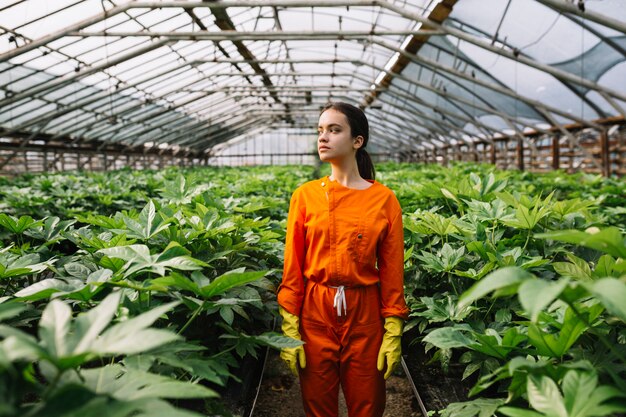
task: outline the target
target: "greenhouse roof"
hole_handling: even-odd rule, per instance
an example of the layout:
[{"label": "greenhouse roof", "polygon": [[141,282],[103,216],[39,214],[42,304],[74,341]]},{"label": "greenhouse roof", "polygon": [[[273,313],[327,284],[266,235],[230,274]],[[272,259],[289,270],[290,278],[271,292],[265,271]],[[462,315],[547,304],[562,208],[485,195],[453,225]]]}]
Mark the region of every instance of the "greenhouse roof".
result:
[{"label": "greenhouse roof", "polygon": [[556,130],[568,135],[567,126],[594,127],[611,120],[623,120],[626,106],[626,10],[623,0],[485,0],[339,1],[251,0],[245,1],[1,0],[0,13],[0,137],[21,138],[24,143],[36,139],[99,144],[212,152],[214,147],[269,131],[285,130],[314,135],[320,108],[330,100],[348,101],[363,107],[370,121],[373,144],[380,150],[413,150],[445,145]]}]

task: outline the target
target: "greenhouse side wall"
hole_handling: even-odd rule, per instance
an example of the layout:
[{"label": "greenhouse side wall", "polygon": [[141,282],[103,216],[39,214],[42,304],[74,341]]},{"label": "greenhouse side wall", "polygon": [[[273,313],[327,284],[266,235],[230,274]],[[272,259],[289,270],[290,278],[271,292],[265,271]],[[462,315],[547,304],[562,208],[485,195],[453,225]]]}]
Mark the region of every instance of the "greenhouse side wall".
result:
[{"label": "greenhouse side wall", "polygon": [[404,153],[401,159],[404,162],[412,162],[435,163],[447,165],[452,161],[466,161],[492,164],[501,169],[514,169],[535,172],[546,172],[554,170],[561,170],[572,173],[580,171],[607,176],[624,176],[626,172],[624,164],[626,157],[626,125],[620,124],[602,131],[586,129],[573,132],[571,137],[561,133],[531,135],[522,139],[510,137],[495,139],[491,142],[483,141],[456,144],[414,152]]},{"label": "greenhouse side wall", "polygon": [[[79,144],[33,140],[25,146],[21,139],[3,139],[0,143],[0,176],[11,176],[23,173],[78,171],[106,171],[127,168],[139,170],[144,169],[160,169],[170,166],[203,166],[312,165],[319,163],[314,144],[315,137],[309,134],[274,134],[269,133],[230,145],[226,144],[219,149],[203,152],[181,149],[173,149],[118,147],[93,143]],[[546,172],[559,169],[569,173],[580,171],[607,176],[624,176],[626,172],[626,123],[622,120],[617,123],[605,126],[603,130],[568,126],[567,135],[563,132],[534,133],[528,134],[523,138],[507,137],[441,146],[412,151],[388,151],[382,148],[373,147],[370,152],[374,162],[407,162],[434,163],[447,166],[454,161],[465,161],[491,164],[501,169],[511,169],[535,172]]]}]

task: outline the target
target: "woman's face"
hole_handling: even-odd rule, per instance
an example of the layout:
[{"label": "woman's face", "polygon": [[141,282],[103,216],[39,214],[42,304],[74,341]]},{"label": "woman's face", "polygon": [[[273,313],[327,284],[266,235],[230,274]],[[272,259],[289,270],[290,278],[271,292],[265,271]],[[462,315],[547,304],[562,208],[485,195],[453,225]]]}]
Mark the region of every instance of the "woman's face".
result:
[{"label": "woman's face", "polygon": [[346,116],[342,113],[331,108],[323,112],[320,116],[318,124],[318,152],[320,159],[324,162],[337,162],[346,158],[354,158],[356,151],[362,144],[363,140],[362,136],[352,137],[349,123]]}]

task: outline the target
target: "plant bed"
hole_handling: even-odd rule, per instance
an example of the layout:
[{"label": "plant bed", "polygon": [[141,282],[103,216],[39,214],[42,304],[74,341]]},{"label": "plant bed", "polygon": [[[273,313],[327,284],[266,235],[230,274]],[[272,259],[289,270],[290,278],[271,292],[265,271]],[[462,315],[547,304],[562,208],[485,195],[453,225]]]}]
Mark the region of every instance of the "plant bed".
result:
[{"label": "plant bed", "polygon": [[226,407],[233,416],[237,416],[248,417],[252,408],[257,388],[261,381],[266,356],[268,352],[267,349],[261,349],[258,358],[247,356],[240,362],[240,366],[233,373],[237,379],[231,377],[222,394],[222,399]]},{"label": "plant bed", "polygon": [[[269,354],[264,375],[256,405],[253,412],[252,417],[305,417],[301,396],[299,380],[293,376],[276,351],[272,350]],[[421,416],[418,405],[410,386],[409,382],[399,369],[386,381],[387,395],[387,403],[383,417],[417,417]],[[339,417],[347,417],[347,411],[343,397],[340,390],[339,401]]]},{"label": "plant bed", "polygon": [[[450,364],[446,373],[439,362],[429,363],[432,357],[424,352],[423,344],[414,344],[411,346],[403,346],[403,356],[410,374],[427,411],[437,411],[445,409],[451,403],[466,401],[470,390],[475,381],[471,380],[462,380],[463,371],[465,366],[458,364]],[[414,337],[404,337],[403,342],[414,339]]]}]

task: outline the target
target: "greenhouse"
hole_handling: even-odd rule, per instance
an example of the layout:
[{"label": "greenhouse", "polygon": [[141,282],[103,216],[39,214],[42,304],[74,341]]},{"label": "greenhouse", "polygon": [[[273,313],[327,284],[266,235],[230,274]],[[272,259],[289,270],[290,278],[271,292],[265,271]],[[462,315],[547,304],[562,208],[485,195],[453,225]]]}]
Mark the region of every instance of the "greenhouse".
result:
[{"label": "greenhouse", "polygon": [[[626,416],[626,1],[620,0],[158,0],[0,0],[0,416],[69,416],[382,417],[437,416],[446,417]],[[329,291],[341,329],[352,327],[356,288],[376,288],[381,340],[376,339],[378,395],[368,395],[374,384],[355,382],[344,375],[362,365],[354,359],[341,364],[341,380],[330,383],[341,398],[322,411],[306,396],[325,350],[316,351],[307,307],[312,284]],[[333,135],[352,139],[357,179],[351,182]],[[357,133],[343,102],[367,118],[365,133]],[[325,250],[335,259],[329,273],[309,260]],[[363,149],[375,164],[370,176],[362,174]],[[379,198],[361,198],[374,190],[392,202],[373,208]],[[364,411],[356,405],[360,394],[378,411]],[[363,344],[341,343],[338,355]],[[345,122],[352,136],[333,130]],[[296,332],[285,330],[293,318]]]}]

